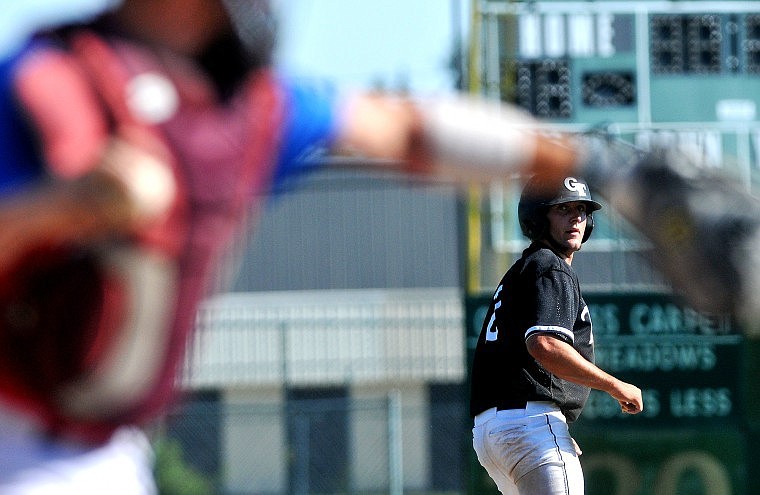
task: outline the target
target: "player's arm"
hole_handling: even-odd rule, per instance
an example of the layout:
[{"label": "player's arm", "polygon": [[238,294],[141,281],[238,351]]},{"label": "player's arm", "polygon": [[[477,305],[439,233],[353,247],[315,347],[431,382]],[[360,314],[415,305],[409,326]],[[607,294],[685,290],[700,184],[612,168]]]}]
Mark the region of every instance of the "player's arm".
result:
[{"label": "player's arm", "polygon": [[618,401],[623,411],[628,413],[635,414],[643,411],[643,402],[641,390],[636,386],[622,381],[609,374],[584,358],[569,344],[553,336],[545,334],[533,334],[526,341],[528,351],[545,369],[559,378],[605,392]]},{"label": "player's arm", "polygon": [[478,180],[502,179],[535,172],[563,174],[576,163],[578,157],[574,147],[563,136],[540,133],[532,117],[513,106],[485,100],[459,96],[426,100],[414,100],[383,95],[360,94],[348,98],[342,110],[337,145],[337,149],[387,160],[434,178],[449,179],[463,183]]}]

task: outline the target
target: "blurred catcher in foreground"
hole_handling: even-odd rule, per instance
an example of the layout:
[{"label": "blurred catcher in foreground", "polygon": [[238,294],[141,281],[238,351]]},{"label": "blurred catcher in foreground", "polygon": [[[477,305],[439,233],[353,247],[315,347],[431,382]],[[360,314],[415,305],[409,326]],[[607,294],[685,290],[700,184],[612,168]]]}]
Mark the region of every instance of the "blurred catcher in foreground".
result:
[{"label": "blurred catcher in foreground", "polygon": [[271,67],[272,19],[266,2],[207,0],[125,0],[112,11],[85,25],[65,26],[38,35],[0,66],[0,196],[0,493],[35,493],[44,488],[56,493],[154,493],[148,444],[139,429],[162,415],[174,399],[176,378],[193,325],[198,302],[208,294],[208,280],[229,238],[245,224],[253,206],[286,177],[304,173],[320,162],[299,160],[312,149],[323,148],[370,157],[368,165],[400,168],[414,174],[461,183],[571,167],[577,156],[564,140],[532,133],[533,121],[515,108],[463,98],[416,100],[374,95],[341,95],[305,88],[276,73]]}]

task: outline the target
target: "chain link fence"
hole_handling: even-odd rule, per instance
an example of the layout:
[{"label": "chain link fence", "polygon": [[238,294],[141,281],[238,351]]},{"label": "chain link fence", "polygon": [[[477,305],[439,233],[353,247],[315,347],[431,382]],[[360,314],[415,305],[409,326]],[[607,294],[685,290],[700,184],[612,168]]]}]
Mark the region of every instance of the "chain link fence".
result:
[{"label": "chain link fence", "polygon": [[294,392],[281,406],[224,404],[217,393],[200,393],[168,417],[154,438],[157,453],[156,476],[162,495],[225,494],[233,495],[380,494],[459,494],[465,492],[465,454],[470,442],[461,385],[445,385],[429,392],[431,402],[405,404],[401,391],[393,390],[384,398],[360,399],[336,396],[331,398],[302,398],[310,393]]}]

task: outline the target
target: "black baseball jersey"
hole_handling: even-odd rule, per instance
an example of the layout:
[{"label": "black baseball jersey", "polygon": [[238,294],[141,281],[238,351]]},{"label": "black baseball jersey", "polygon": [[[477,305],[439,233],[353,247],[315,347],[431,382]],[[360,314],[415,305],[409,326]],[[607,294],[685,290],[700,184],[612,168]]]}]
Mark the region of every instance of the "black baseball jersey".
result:
[{"label": "black baseball jersey", "polygon": [[495,292],[483,324],[474,355],[471,380],[471,397],[470,412],[473,417],[483,411],[492,407],[507,409],[524,407],[525,401],[552,401],[560,407],[569,423],[577,419],[590,393],[589,388],[556,377],[541,366],[527,351],[526,338],[536,333],[551,335],[571,345],[587,360],[594,362],[592,325],[588,309],[581,295],[579,282],[576,274],[568,264],[551,250],[541,244],[533,243],[523,252],[522,256],[505,274]]}]

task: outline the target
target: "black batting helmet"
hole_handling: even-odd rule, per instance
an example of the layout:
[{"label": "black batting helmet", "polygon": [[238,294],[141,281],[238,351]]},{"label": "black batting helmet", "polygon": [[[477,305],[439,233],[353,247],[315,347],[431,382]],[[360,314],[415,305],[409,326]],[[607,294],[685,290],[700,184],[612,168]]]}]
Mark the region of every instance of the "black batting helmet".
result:
[{"label": "black batting helmet", "polygon": [[533,241],[541,239],[545,236],[548,230],[548,224],[547,213],[550,206],[569,202],[582,201],[587,205],[587,223],[582,242],[586,242],[590,236],[594,226],[592,213],[602,208],[601,204],[593,200],[587,183],[582,179],[574,177],[566,177],[560,180],[554,180],[537,176],[533,176],[523,189],[518,206],[518,217],[521,229],[524,235]]}]

